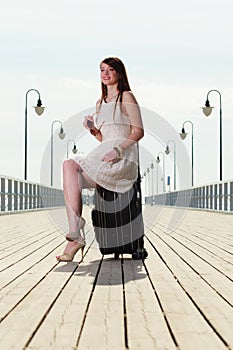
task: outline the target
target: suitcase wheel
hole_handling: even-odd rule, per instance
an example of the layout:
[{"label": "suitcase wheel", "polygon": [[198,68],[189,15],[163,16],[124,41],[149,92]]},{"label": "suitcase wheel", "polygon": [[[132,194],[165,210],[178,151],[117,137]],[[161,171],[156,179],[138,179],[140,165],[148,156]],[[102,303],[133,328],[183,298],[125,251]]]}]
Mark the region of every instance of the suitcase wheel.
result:
[{"label": "suitcase wheel", "polygon": [[132,259],[135,260],[144,260],[146,257],[147,259],[148,253],[144,247],[143,249],[139,249],[136,251],[132,253]]}]

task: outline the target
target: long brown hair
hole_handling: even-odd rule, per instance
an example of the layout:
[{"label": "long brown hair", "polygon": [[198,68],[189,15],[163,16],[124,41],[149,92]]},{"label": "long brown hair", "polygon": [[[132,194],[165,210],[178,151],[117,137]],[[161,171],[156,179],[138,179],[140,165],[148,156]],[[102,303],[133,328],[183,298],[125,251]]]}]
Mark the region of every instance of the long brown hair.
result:
[{"label": "long brown hair", "polygon": [[[109,57],[100,62],[100,67],[102,63],[104,63],[108,65],[114,69],[118,74],[118,85],[117,87],[119,91],[119,93],[116,100],[116,104],[114,110],[114,114],[116,108],[117,102],[122,102],[122,96],[124,91],[131,91],[125,67],[123,63],[119,58],[115,57]],[[100,110],[102,102],[107,98],[107,86],[102,82],[101,81],[101,85],[102,93],[99,107],[99,111]]]}]

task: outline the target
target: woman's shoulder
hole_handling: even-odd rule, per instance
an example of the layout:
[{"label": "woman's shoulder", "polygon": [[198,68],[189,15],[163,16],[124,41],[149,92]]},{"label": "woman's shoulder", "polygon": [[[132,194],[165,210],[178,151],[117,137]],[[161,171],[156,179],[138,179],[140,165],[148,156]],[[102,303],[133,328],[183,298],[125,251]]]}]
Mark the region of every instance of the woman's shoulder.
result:
[{"label": "woman's shoulder", "polygon": [[137,103],[136,99],[133,93],[131,92],[133,91],[124,91],[122,95],[122,102],[125,103],[123,102],[128,103]]}]

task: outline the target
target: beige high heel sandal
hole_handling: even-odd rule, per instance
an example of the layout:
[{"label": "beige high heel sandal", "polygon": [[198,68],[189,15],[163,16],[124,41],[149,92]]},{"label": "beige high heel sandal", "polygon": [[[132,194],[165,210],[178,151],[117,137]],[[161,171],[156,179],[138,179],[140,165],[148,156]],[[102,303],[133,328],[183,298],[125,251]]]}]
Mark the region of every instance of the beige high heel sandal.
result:
[{"label": "beige high heel sandal", "polygon": [[84,218],[82,217],[80,217],[79,225],[77,229],[77,231],[73,231],[68,233],[66,236],[66,240],[69,241],[77,241],[79,242],[81,237],[81,240],[82,238],[81,234],[80,236],[80,231],[82,231],[83,235],[83,239],[85,243],[85,234],[84,229],[86,222]]},{"label": "beige high heel sandal", "polygon": [[84,252],[85,242],[83,239],[83,242],[79,241],[78,240],[77,245],[74,246],[73,249],[71,249],[70,253],[66,254],[63,254],[59,256],[56,256],[56,258],[58,261],[69,262],[73,260],[75,255],[80,248],[81,250],[81,260],[80,262],[84,261],[83,260]]},{"label": "beige high heel sandal", "polygon": [[[72,261],[75,255],[80,248],[81,250],[81,261],[83,261],[84,252],[84,248],[86,244],[85,239],[85,233],[84,229],[86,222],[84,218],[80,217],[79,225],[77,231],[75,232],[71,232],[66,235],[66,239],[71,242],[75,242],[77,243],[70,251],[70,253],[59,255],[61,256],[56,256],[56,258],[58,261],[62,261],[67,262]],[[83,234],[83,238],[82,235],[80,233],[81,230]]]}]

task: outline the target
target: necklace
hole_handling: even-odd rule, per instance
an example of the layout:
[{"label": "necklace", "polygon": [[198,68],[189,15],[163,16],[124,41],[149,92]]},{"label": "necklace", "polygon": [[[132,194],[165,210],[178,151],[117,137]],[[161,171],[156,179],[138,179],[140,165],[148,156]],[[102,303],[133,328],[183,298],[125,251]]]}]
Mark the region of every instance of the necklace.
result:
[{"label": "necklace", "polygon": [[116,93],[116,94],[110,97],[108,95],[107,98],[110,102],[111,101],[116,98],[119,94],[119,92]]}]

